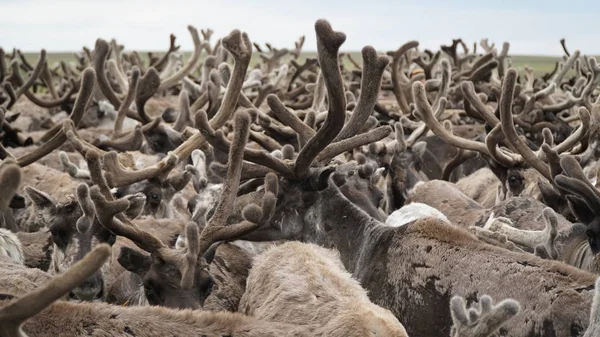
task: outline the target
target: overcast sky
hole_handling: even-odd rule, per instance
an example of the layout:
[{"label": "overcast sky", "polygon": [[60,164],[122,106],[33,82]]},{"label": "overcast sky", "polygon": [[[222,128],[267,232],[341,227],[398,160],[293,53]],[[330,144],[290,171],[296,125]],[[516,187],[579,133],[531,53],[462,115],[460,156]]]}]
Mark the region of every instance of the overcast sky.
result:
[{"label": "overcast sky", "polygon": [[306,35],[305,50],[315,50],[314,23],[319,17],[329,20],[335,29],[346,33],[347,39],[342,49],[349,51],[359,50],[366,45],[372,45],[380,51],[395,49],[408,40],[419,40],[422,47],[438,49],[441,44],[449,44],[452,38],[461,37],[470,44],[486,37],[498,45],[505,41],[511,42],[510,54],[562,55],[559,39],[565,37],[570,49],[580,49],[582,53],[600,55],[600,8],[596,0],[464,0],[460,1],[438,0],[405,1],[355,0],[266,0],[262,1],[238,0],[187,1],[181,0],[156,1],[150,0],[0,0],[0,46],[6,49],[17,47],[26,51],[35,51],[45,47],[48,51],[77,51],[84,45],[93,47],[96,38],[115,38],[128,49],[147,50],[165,50],[168,46],[168,35],[175,32],[184,50],[192,50],[192,43],[186,28],[189,23],[200,29],[210,27],[215,31],[215,36],[223,36],[236,28],[248,33],[252,42],[268,42],[277,47],[293,48],[293,43],[300,35]]}]

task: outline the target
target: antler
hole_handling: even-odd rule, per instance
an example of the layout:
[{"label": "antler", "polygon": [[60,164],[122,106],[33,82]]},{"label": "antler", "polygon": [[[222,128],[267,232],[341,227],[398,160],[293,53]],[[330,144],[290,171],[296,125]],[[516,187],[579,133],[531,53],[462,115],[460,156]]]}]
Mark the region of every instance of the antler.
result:
[{"label": "antler", "polygon": [[507,239],[517,244],[527,247],[533,251],[541,245],[552,259],[558,259],[558,253],[555,246],[555,242],[557,235],[557,226],[558,222],[556,214],[552,208],[546,207],[542,212],[543,217],[544,219],[545,227],[542,231],[528,230],[523,230],[515,228],[511,225],[512,223],[509,219],[503,218],[498,218],[488,222],[483,228],[505,235]]},{"label": "antler", "polygon": [[[242,33],[238,30],[234,30],[230,35],[223,39],[222,44],[233,56],[235,60],[233,71],[221,105],[218,111],[210,121],[210,124],[213,129],[218,129],[223,126],[233,113],[238,100],[245,76],[250,60],[252,52],[252,45],[246,34]],[[105,166],[107,167],[106,178],[110,185],[114,187],[127,185],[153,177],[159,172],[163,174],[170,172],[176,165],[179,161],[184,160],[191,154],[193,150],[199,148],[204,144],[205,140],[201,133],[196,133],[189,138],[165,158],[155,165],[136,171],[125,170],[119,166],[116,160],[116,154],[107,154],[104,159]],[[105,158],[110,155],[112,158]],[[110,165],[107,164],[107,159]]]},{"label": "antler", "polygon": [[[96,78],[94,70],[90,68],[87,68],[82,75],[81,85],[80,90],[69,119],[77,126],[82,118],[91,99]],[[66,135],[62,130],[62,123],[61,123],[47,133],[50,134],[54,134],[50,140],[37,148],[33,151],[17,159],[18,166],[25,167],[42,158],[64,143],[67,139]]]},{"label": "antler", "polygon": [[234,225],[226,225],[226,221],[231,212],[238,188],[241,174],[244,151],[248,139],[250,118],[246,112],[238,112],[235,117],[233,141],[229,153],[227,176],[223,188],[221,198],[212,217],[199,236],[197,227],[194,223],[186,225],[186,234],[188,238],[188,249],[184,254],[170,249],[152,234],[141,229],[126,219],[121,219],[114,217],[119,213],[127,210],[131,203],[126,199],[108,201],[97,186],[92,187],[91,196],[97,211],[97,218],[103,226],[115,234],[123,236],[131,240],[139,247],[150,253],[156,254],[164,260],[177,266],[182,274],[181,288],[190,288],[193,284],[193,279],[198,258],[216,241],[233,240],[258,228],[261,224],[268,223],[275,209],[277,189],[277,178],[273,175],[268,175],[265,184],[265,190],[261,207],[251,204],[246,206],[242,213],[244,221]]},{"label": "antler", "polygon": [[0,335],[7,336],[17,336],[24,337],[28,336],[21,329],[21,325],[28,319],[36,315],[48,306],[65,295],[71,290],[82,283],[99,269],[110,256],[111,248],[105,244],[101,244],[96,247],[82,259],[76,263],[65,272],[55,277],[43,286],[12,302],[0,310]]},{"label": "antler", "polygon": [[488,337],[513,317],[520,312],[521,308],[518,302],[512,299],[506,299],[493,306],[493,301],[491,297],[487,295],[483,295],[480,299],[477,308],[467,309],[465,299],[460,296],[454,296],[451,300],[450,307],[453,323],[451,337]]}]

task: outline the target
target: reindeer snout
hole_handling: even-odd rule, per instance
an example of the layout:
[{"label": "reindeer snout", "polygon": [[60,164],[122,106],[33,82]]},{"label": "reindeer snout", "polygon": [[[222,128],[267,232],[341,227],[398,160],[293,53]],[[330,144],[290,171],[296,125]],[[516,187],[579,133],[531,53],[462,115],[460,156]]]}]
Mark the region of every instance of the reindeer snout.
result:
[{"label": "reindeer snout", "polygon": [[96,273],[89,278],[77,287],[72,290],[70,297],[76,299],[83,301],[92,301],[97,299],[101,299],[103,295],[103,282],[102,278],[100,274]]}]

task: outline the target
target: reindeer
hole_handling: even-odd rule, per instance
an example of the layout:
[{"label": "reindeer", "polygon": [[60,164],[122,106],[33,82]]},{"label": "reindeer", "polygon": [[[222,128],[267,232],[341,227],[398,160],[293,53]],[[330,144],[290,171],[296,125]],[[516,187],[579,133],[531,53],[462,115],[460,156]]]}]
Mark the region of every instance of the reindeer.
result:
[{"label": "reindeer", "polygon": [[371,303],[366,292],[345,270],[336,252],[315,245],[290,242],[271,249],[260,255],[255,259],[247,282],[246,291],[240,301],[239,311],[256,318],[271,321],[313,326],[317,334],[327,336],[408,336],[403,326],[391,312]]}]

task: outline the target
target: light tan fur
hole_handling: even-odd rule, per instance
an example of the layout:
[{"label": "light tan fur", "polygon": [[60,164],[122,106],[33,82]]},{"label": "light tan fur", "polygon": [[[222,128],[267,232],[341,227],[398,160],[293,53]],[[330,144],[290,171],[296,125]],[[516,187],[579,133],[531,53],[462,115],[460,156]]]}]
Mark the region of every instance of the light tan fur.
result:
[{"label": "light tan fur", "polygon": [[316,245],[296,242],[289,242],[271,249],[257,257],[248,278],[246,292],[240,302],[239,311],[260,319],[297,324],[305,326],[313,326],[318,335],[346,337],[385,336],[390,337],[394,336],[401,337],[407,336],[405,329],[389,310],[381,308],[370,301],[366,292],[354,278],[345,270],[337,251],[326,249]]},{"label": "light tan fur", "polygon": [[477,202],[486,208],[495,206],[496,202],[497,191],[501,184],[500,180],[496,176],[490,169],[486,167],[478,170],[471,174],[458,180],[456,185],[464,194]]},{"label": "light tan fur", "polygon": [[25,260],[21,243],[18,237],[12,232],[4,228],[0,228],[0,256],[5,256],[10,258],[16,263],[20,264],[24,264]]}]

